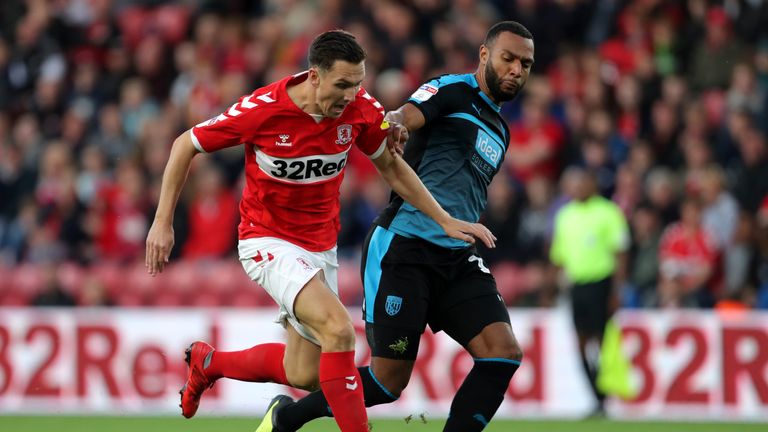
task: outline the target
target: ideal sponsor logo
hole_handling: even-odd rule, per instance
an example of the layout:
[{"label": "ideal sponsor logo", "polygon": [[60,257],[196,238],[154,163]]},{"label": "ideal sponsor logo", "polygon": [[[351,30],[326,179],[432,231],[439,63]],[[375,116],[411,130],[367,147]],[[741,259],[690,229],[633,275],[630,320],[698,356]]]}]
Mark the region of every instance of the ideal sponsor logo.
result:
[{"label": "ideal sponsor logo", "polygon": [[491,138],[488,134],[479,129],[476,142],[476,150],[484,160],[496,167],[497,167],[503,153],[500,145]]},{"label": "ideal sponsor logo", "polygon": [[344,169],[347,159],[347,151],[331,155],[316,155],[294,158],[280,158],[271,156],[257,149],[256,154],[256,160],[261,170],[270,176],[277,179],[293,183],[314,183],[331,179],[339,175]]}]

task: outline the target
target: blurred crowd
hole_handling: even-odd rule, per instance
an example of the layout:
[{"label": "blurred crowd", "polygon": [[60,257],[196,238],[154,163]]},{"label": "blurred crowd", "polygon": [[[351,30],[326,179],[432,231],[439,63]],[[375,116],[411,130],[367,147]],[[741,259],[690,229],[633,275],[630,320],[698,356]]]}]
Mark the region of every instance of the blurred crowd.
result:
[{"label": "blurred crowd", "polygon": [[[626,307],[665,307],[665,287],[708,290],[718,304],[741,308],[768,308],[768,2],[757,0],[593,0],[311,0],[183,0],[22,0],[0,2],[0,304],[161,305],[253,305],[269,300],[249,292],[235,258],[237,203],[242,185],[242,148],[196,158],[175,219],[176,245],[171,259],[178,264],[155,282],[143,270],[144,242],[158,198],[162,172],[175,136],[224,110],[241,96],[263,85],[306,68],[306,50],[313,37],[324,29],[343,28],[355,34],[369,54],[364,85],[387,109],[397,108],[424,81],[438,74],[472,72],[486,29],[499,20],[514,19],[534,33],[536,62],[524,93],[502,109],[512,134],[503,169],[491,185],[484,223],[498,236],[497,249],[482,252],[496,274],[500,290],[510,305],[547,306],[556,302],[557,290],[547,258],[554,214],[572,194],[571,166],[585,167],[597,173],[600,193],[622,207],[630,227],[629,273],[621,300]],[[351,155],[342,192],[342,230],[339,240],[342,298],[351,304],[361,301],[357,265],[360,247],[373,218],[388,200],[388,190],[360,152]]]}]

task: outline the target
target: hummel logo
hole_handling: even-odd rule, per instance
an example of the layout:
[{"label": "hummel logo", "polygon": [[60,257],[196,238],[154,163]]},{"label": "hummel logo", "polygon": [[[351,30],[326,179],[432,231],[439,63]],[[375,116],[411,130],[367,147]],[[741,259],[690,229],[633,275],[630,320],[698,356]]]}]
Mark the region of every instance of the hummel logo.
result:
[{"label": "hummel logo", "polygon": [[292,142],[288,141],[290,139],[290,135],[288,134],[281,134],[277,137],[279,137],[280,141],[275,141],[275,145],[278,146],[292,146]]},{"label": "hummel logo", "polygon": [[358,384],[355,380],[355,376],[348,376],[344,378],[347,381],[346,386],[347,390],[353,391],[357,389],[358,388]]},{"label": "hummel logo", "polygon": [[[257,251],[257,255],[251,258],[257,263],[263,262],[265,258],[261,253],[261,251]],[[270,254],[272,253],[267,252],[267,258],[266,256],[267,261],[271,261],[274,259],[274,255]]]}]

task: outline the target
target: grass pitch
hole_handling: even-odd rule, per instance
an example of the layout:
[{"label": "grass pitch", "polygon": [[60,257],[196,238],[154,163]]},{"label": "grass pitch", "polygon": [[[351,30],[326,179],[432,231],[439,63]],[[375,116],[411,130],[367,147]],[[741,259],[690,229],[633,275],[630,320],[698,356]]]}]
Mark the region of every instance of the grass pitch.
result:
[{"label": "grass pitch", "polygon": [[[252,432],[258,424],[258,419],[201,417],[190,420],[171,417],[87,417],[65,416],[50,417],[32,416],[0,416],[0,431],[19,432],[215,432]],[[683,432],[763,432],[768,430],[768,424],[652,422],[623,422],[606,420],[565,421],[531,420],[494,420],[483,432]],[[426,423],[417,418],[406,423],[404,419],[388,420],[372,419],[373,432],[441,432],[444,419],[428,419]],[[307,432],[337,432],[338,428],[331,419],[323,419],[310,423],[301,430]]]}]

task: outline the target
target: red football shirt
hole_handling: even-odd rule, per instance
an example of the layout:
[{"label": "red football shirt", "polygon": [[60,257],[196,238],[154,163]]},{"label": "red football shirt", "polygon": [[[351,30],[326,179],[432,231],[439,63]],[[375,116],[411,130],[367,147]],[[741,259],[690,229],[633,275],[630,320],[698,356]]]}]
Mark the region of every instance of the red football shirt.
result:
[{"label": "red football shirt", "polygon": [[714,241],[710,233],[702,227],[693,233],[689,233],[679,221],[666,228],[660,240],[659,251],[660,271],[668,278],[679,278],[685,285],[690,285],[693,272],[704,266],[714,269],[717,262],[717,252]]},{"label": "red football shirt", "polygon": [[298,107],[287,94],[286,86],[298,84],[307,79],[308,73],[304,72],[280,80],[243,97],[225,112],[217,117],[192,128],[191,133],[195,147],[202,152],[211,152],[224,148],[244,144],[246,184],[240,204],[239,238],[274,237],[285,240],[315,252],[328,250],[335,246],[339,229],[339,189],[350,149],[353,143],[370,158],[376,158],[384,151],[386,130],[382,130],[384,108],[362,88],[354,101],[349,104],[338,119],[324,118],[319,122]]}]

